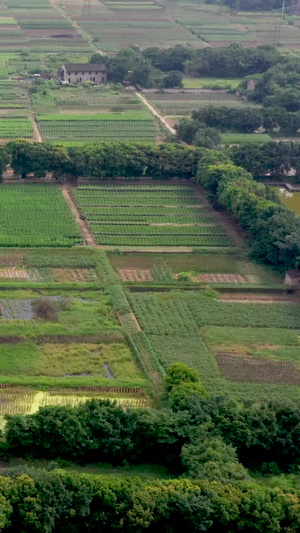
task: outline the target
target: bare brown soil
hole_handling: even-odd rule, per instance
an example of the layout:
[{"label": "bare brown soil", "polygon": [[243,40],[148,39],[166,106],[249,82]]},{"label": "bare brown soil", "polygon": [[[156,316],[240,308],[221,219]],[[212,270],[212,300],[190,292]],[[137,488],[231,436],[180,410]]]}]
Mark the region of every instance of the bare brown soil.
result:
[{"label": "bare brown soil", "polygon": [[138,282],[153,281],[153,278],[151,274],[150,269],[118,269],[118,272],[121,279],[124,282],[128,281],[133,282]]},{"label": "bare brown soil", "polygon": [[266,383],[278,385],[300,385],[300,374],[294,362],[288,362],[274,361],[263,358],[257,358],[249,356],[239,355],[228,353],[217,353],[217,359],[218,363],[225,377],[229,380],[235,382],[258,383]]},{"label": "bare brown soil", "polygon": [[29,279],[29,275],[26,269],[18,269],[14,267],[0,269],[0,278],[12,279],[19,280],[27,280]]},{"label": "bare brown soil", "polygon": [[92,269],[82,268],[52,268],[52,274],[54,281],[61,282],[71,282],[80,283],[91,282],[97,280],[97,276],[96,272]]}]

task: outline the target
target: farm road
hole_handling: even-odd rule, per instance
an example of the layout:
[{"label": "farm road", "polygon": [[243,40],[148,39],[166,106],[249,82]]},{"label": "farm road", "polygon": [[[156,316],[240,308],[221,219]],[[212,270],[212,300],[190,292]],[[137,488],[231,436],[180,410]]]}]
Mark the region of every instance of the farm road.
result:
[{"label": "farm road", "polygon": [[136,96],[142,100],[145,106],[146,105],[147,106],[154,116],[156,116],[170,132],[174,135],[176,134],[176,130],[171,126],[170,126],[165,118],[155,110],[155,108],[148,102],[144,96],[137,91],[134,91]]},{"label": "farm road", "polygon": [[62,193],[65,198],[66,199],[73,214],[76,222],[80,229],[84,239],[85,244],[88,246],[96,247],[97,243],[95,239],[84,220],[81,218],[76,205],[70,193],[68,185],[62,185]]}]

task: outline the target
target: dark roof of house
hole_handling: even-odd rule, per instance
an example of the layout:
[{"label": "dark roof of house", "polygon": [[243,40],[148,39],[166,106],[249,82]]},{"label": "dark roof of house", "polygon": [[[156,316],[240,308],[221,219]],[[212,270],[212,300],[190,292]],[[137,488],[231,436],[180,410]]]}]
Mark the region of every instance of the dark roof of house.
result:
[{"label": "dark roof of house", "polygon": [[300,269],[293,269],[295,270],[290,270],[286,272],[286,276],[287,274],[290,278],[295,279],[300,278]]},{"label": "dark roof of house", "polygon": [[70,72],[77,71],[82,71],[80,72],[87,71],[85,72],[92,71],[96,71],[94,72],[100,71],[107,70],[107,67],[105,63],[91,63],[79,64],[74,63],[70,64],[65,64],[66,69]]}]

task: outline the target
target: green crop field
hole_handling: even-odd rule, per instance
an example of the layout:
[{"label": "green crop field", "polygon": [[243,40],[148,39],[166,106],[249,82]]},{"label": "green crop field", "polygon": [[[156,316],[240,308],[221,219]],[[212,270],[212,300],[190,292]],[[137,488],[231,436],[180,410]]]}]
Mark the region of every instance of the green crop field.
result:
[{"label": "green crop field", "polygon": [[209,291],[177,291],[172,292],[138,293],[132,292],[128,294],[129,301],[140,325],[146,335],[160,363],[166,368],[176,361],[184,362],[198,371],[205,387],[214,395],[228,395],[241,399],[274,398],[299,399],[299,387],[295,386],[300,384],[299,350],[299,338],[297,333],[300,323],[300,305],[288,303],[267,304],[261,303],[239,303],[222,301]]},{"label": "green crop field", "polygon": [[54,186],[41,185],[29,185],[5,185],[1,187],[0,206],[0,240],[1,246],[71,246],[75,244],[79,244],[82,240],[79,230],[70,211],[66,201],[63,197],[59,188]]},{"label": "green crop field", "polygon": [[81,186],[71,191],[81,213],[86,219],[99,244],[141,246],[227,246],[231,244],[230,239],[225,229],[217,223],[214,217],[195,194],[193,188],[186,186],[138,186],[108,186]]},{"label": "green crop field", "polygon": [[98,115],[55,115],[39,116],[38,121],[45,140],[52,141],[86,141],[86,142],[127,140],[145,142],[154,142],[160,137],[160,127],[156,119],[150,116],[146,118],[142,117],[135,113],[128,112],[120,115],[115,113]]}]

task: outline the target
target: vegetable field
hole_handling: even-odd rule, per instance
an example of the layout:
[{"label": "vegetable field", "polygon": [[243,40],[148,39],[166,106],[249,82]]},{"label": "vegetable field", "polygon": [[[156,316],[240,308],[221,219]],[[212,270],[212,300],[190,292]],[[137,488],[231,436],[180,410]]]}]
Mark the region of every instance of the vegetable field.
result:
[{"label": "vegetable field", "polygon": [[149,186],[137,185],[139,186],[81,186],[71,191],[81,213],[86,219],[99,244],[141,246],[230,246],[230,240],[224,228],[218,224],[212,213],[203,205],[191,186],[174,186],[170,185],[160,186],[153,185]]},{"label": "vegetable field", "polygon": [[154,142],[160,137],[160,127],[158,122],[155,118],[150,116],[147,118],[131,113],[121,115],[112,113],[113,114],[91,115],[54,115],[40,116],[38,120],[44,138],[49,141],[88,141],[92,142],[101,141],[114,141],[121,140],[141,142]]},{"label": "vegetable field", "polygon": [[29,185],[3,185],[1,189],[0,202],[0,240],[1,246],[22,246],[26,247],[35,246],[70,246],[82,243],[82,238],[80,232],[65,200],[63,197],[59,188],[54,186],[41,185]]}]

